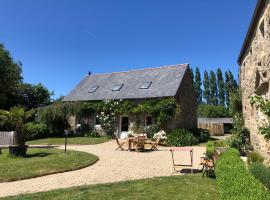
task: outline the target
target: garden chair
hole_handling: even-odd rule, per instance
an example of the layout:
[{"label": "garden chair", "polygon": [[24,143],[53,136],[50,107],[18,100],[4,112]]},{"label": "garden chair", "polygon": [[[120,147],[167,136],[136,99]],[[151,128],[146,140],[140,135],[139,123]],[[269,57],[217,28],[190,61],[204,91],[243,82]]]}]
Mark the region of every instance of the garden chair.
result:
[{"label": "garden chair", "polygon": [[202,175],[204,178],[205,173],[207,177],[214,176],[214,160],[212,159],[206,158],[208,157],[201,157],[201,160],[200,165],[204,166],[202,168],[203,173]]},{"label": "garden chair", "polygon": [[139,150],[144,151],[145,147],[144,144],[145,146],[145,140],[146,140],[145,136],[138,136],[137,139],[134,144],[135,149],[138,153]]},{"label": "garden chair", "polygon": [[160,141],[161,137],[161,135],[158,135],[155,141],[150,141],[145,144],[149,144],[151,146],[150,149],[153,150],[158,150],[157,147]]},{"label": "garden chair", "polygon": [[207,177],[212,177],[216,175],[214,175],[215,167],[215,163],[220,155],[221,155],[221,153],[218,149],[217,151],[218,148],[216,148],[214,152],[213,158],[208,158],[207,156],[201,157],[201,160],[200,165],[204,166],[202,167],[203,175],[202,174],[203,178],[206,173]]},{"label": "garden chair", "polygon": [[127,141],[120,142],[118,137],[115,133],[115,139],[118,146],[115,150],[115,151],[119,149],[122,151],[126,150],[125,149],[124,150],[123,145],[127,143]]}]

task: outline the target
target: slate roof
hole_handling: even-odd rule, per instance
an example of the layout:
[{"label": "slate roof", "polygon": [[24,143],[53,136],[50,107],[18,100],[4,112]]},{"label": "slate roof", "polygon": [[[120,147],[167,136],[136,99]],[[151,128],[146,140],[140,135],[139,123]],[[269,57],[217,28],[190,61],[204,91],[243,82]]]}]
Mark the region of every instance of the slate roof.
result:
[{"label": "slate roof", "polygon": [[[147,98],[168,97],[172,97],[176,95],[184,74],[189,64],[177,64],[179,65],[168,66],[138,70],[134,70],[123,72],[119,72],[104,74],[99,74],[89,75],[82,79],[80,83],[62,100],[64,101],[89,101],[111,99],[136,99]],[[143,84],[151,80],[151,86],[147,89],[139,89]],[[118,91],[112,91],[115,85],[119,85],[123,84],[122,88]],[[94,87],[98,87],[93,93],[89,92]]]},{"label": "slate roof", "polygon": [[229,124],[233,124],[233,119],[231,118],[198,118],[198,123],[216,123]]}]

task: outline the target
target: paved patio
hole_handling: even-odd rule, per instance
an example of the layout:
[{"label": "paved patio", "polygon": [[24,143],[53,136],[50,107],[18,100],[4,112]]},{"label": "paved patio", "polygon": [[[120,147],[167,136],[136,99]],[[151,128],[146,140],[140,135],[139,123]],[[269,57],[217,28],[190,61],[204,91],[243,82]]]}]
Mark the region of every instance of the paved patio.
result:
[{"label": "paved patio", "polygon": [[[54,174],[41,177],[18,181],[10,182],[0,183],[0,197],[15,195],[26,193],[32,193],[77,186],[105,183],[148,178],[160,176],[172,176],[172,164],[171,155],[167,147],[158,147],[159,151],[143,152],[113,151],[116,147],[115,141],[110,141],[105,143],[94,145],[68,146],[69,149],[91,153],[97,155],[100,159],[96,164],[82,169],[69,172]],[[193,169],[200,169],[199,163],[201,157],[205,151],[205,147],[194,147],[194,162]],[[178,152],[177,157],[182,162],[189,163],[189,152]]]}]

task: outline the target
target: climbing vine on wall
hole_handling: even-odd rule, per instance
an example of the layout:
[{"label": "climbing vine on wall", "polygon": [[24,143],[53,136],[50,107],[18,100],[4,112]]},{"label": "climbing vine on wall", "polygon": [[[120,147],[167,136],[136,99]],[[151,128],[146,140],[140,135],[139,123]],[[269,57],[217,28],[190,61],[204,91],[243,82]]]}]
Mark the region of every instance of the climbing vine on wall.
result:
[{"label": "climbing vine on wall", "polygon": [[250,97],[250,101],[251,105],[256,107],[257,108],[258,108],[266,115],[268,119],[266,125],[259,128],[261,134],[264,135],[267,140],[270,140],[270,101],[260,96],[256,95]]},{"label": "climbing vine on wall", "polygon": [[59,102],[43,108],[39,112],[39,119],[50,127],[51,127],[52,131],[56,131],[56,129],[62,129],[57,132],[62,132],[69,117],[71,116],[75,116],[79,119],[87,118],[92,115],[96,115],[100,120],[102,128],[108,133],[111,134],[114,132],[116,120],[118,115],[125,114],[150,114],[155,117],[158,125],[162,127],[166,122],[174,117],[181,112],[180,104],[179,106],[174,98],[162,98],[164,99],[146,100],[139,103],[135,101],[131,100],[110,100],[91,102]]}]

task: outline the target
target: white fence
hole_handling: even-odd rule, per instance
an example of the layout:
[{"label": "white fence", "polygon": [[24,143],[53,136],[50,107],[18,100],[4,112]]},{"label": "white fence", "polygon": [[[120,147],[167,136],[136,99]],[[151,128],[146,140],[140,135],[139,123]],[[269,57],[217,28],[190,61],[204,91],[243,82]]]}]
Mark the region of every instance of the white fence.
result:
[{"label": "white fence", "polygon": [[13,131],[11,132],[0,132],[0,145],[13,145],[14,143],[14,133]]}]

